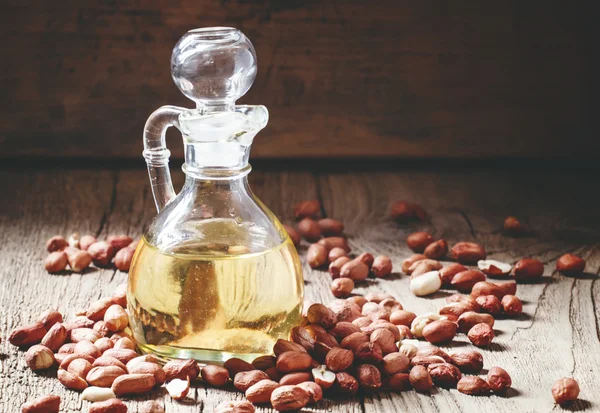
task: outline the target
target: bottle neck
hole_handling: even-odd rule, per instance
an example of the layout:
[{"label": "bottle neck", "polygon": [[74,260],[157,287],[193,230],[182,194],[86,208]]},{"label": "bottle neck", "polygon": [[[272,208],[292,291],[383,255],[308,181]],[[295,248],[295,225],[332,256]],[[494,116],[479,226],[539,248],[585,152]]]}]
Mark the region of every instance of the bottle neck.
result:
[{"label": "bottle neck", "polygon": [[234,174],[231,170],[227,172],[221,170],[216,172],[214,169],[203,169],[202,174],[190,173],[186,170],[186,178],[181,193],[191,195],[196,199],[201,199],[206,203],[207,197],[212,199],[212,207],[220,210],[224,208],[220,203],[230,203],[232,198],[239,200],[250,193],[248,179],[248,175],[251,169],[250,164],[242,171],[238,171]]},{"label": "bottle neck", "polygon": [[185,158],[185,162],[182,168],[185,174],[189,177],[201,180],[230,180],[244,177],[250,172],[251,168],[248,162],[250,149],[250,146],[244,146],[237,142],[196,142],[192,143],[188,142],[184,143]]}]

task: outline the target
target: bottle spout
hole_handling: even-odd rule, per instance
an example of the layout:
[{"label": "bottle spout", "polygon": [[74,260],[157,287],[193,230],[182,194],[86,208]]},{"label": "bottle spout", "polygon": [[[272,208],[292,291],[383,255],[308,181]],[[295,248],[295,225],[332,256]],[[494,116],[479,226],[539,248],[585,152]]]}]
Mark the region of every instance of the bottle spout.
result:
[{"label": "bottle spout", "polygon": [[257,133],[266,126],[268,119],[268,110],[262,105],[237,105],[233,112],[225,111],[212,111],[194,110],[186,111],[180,115],[179,120],[180,129],[184,138],[185,150],[185,161],[186,173],[205,168],[221,168],[242,169],[248,165],[250,148]]}]

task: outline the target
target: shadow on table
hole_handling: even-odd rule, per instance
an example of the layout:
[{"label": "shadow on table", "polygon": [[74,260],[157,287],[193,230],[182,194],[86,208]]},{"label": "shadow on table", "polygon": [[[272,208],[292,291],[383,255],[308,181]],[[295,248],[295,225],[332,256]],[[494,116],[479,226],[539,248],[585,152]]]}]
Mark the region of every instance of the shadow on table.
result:
[{"label": "shadow on table", "polygon": [[586,400],[582,399],[578,399],[570,404],[566,404],[561,406],[564,410],[575,411],[581,411],[590,410],[592,406],[592,403]]},{"label": "shadow on table", "polygon": [[565,278],[570,279],[590,280],[594,280],[598,278],[598,277],[596,274],[588,272],[585,272],[577,275],[565,276]]},{"label": "shadow on table", "polygon": [[498,395],[499,397],[506,398],[511,398],[519,396],[522,394],[520,391],[512,387],[507,389],[506,390],[504,393]]}]

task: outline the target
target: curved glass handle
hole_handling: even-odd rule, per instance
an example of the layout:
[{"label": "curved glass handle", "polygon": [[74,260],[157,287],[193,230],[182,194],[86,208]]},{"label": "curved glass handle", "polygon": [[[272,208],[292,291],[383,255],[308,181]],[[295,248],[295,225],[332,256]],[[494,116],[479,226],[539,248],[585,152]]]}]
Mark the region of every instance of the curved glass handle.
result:
[{"label": "curved glass handle", "polygon": [[146,122],[143,135],[144,147],[143,155],[146,161],[154,199],[157,210],[159,211],[165,207],[176,195],[174,190],[168,165],[170,153],[166,146],[166,132],[169,127],[174,126],[180,130],[178,117],[185,109],[173,106],[163,106],[152,113]]}]

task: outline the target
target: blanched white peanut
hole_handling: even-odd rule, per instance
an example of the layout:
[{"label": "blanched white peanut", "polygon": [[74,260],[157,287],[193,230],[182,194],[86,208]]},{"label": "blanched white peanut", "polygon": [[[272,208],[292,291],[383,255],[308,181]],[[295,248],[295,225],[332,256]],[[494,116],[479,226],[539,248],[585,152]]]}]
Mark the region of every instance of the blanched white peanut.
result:
[{"label": "blanched white peanut", "polygon": [[103,401],[111,399],[116,397],[114,392],[109,388],[105,388],[92,386],[85,389],[82,393],[80,397],[81,400],[85,400],[93,402]]},{"label": "blanched white peanut", "polygon": [[432,294],[438,291],[442,287],[442,282],[439,271],[431,271],[424,274],[418,276],[410,280],[410,289],[413,294],[417,296],[424,296]]}]

